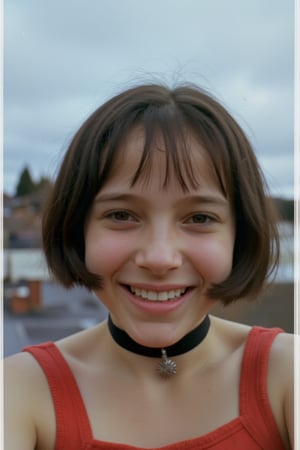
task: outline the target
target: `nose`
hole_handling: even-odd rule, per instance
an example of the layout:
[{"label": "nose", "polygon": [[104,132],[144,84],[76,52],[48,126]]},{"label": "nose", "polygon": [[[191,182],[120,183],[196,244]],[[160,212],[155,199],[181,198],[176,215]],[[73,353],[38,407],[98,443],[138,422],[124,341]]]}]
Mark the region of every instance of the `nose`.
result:
[{"label": "nose", "polygon": [[165,275],[168,271],[176,269],[182,265],[183,257],[179,247],[178,240],[169,232],[164,232],[160,229],[155,232],[151,233],[151,235],[145,236],[141,245],[135,255],[135,262],[138,267],[148,270],[154,274],[160,276]]}]

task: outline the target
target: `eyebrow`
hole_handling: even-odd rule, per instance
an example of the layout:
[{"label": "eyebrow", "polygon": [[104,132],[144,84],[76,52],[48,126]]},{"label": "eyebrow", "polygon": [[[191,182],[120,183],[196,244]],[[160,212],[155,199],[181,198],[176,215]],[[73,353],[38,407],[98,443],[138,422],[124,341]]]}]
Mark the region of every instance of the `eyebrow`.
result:
[{"label": "eyebrow", "polygon": [[[182,197],[177,203],[179,204],[188,202],[190,203],[213,204],[222,206],[226,206],[229,202],[225,197],[211,194],[207,195],[201,195],[197,194],[195,195],[191,195],[186,197]],[[136,201],[145,202],[144,197],[133,194],[123,193],[110,193],[104,194],[99,193],[95,198],[95,203],[117,201]]]}]

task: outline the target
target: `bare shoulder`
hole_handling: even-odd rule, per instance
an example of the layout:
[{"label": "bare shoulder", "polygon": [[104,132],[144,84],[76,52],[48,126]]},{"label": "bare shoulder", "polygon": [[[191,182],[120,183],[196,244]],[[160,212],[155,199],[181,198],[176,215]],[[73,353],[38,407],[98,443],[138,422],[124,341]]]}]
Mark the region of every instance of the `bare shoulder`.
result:
[{"label": "bare shoulder", "polygon": [[36,368],[32,357],[25,353],[20,353],[12,356],[5,359],[3,365],[4,397],[4,425],[5,447],[14,450],[19,448],[30,449],[34,449],[36,445],[36,434],[31,400],[35,394],[34,386],[36,377]]},{"label": "bare shoulder", "polygon": [[269,382],[270,386],[274,385],[274,390],[280,388],[284,398],[284,403],[293,397],[294,375],[294,358],[295,336],[287,333],[279,333],[274,340],[270,353],[268,370]]},{"label": "bare shoulder", "polygon": [[[287,448],[293,448],[294,424],[294,356],[295,336],[287,333],[280,333],[276,335],[272,344],[268,358],[268,368],[267,385],[269,402],[280,433]],[[241,357],[249,336],[251,327],[241,324],[213,317],[214,328],[217,332],[222,343],[227,345],[233,350],[239,348]]]},{"label": "bare shoulder", "polygon": [[[282,388],[289,387],[293,384],[294,366],[294,356],[295,336],[287,333],[281,332],[275,338],[272,344],[269,357],[268,370],[269,378],[273,378],[272,379],[278,388],[279,384]],[[248,340],[250,331],[252,327],[242,324],[213,317],[214,328],[222,339],[223,342],[232,343],[233,348],[236,346],[244,346]]]},{"label": "bare shoulder", "polygon": [[45,386],[45,378],[39,365],[33,357],[27,352],[23,352],[5,358],[3,363],[4,373],[4,386],[8,389],[11,387],[23,394],[20,398],[26,397],[32,393],[32,391],[36,392],[40,385]]},{"label": "bare shoulder", "polygon": [[269,373],[273,373],[273,377],[276,374],[281,377],[282,381],[288,383],[293,380],[294,372],[294,353],[296,336],[286,333],[279,333],[274,340],[271,350],[270,354],[269,367]]},{"label": "bare shoulder", "polygon": [[39,421],[41,405],[44,401],[51,402],[50,394],[48,388],[46,380],[40,367],[33,357],[28,353],[24,352],[6,358],[3,363],[4,413],[5,448],[16,450],[21,448],[24,450],[32,450],[37,448]]},{"label": "bare shoulder", "polygon": [[[22,367],[26,372],[29,371],[31,372],[36,370],[38,366],[33,357],[32,358],[28,352],[21,352],[23,353],[18,353],[11,356],[6,357],[3,364],[5,371],[9,372],[12,370],[13,372],[17,368],[18,368]],[[16,376],[21,375],[16,373]]]},{"label": "bare shoulder", "polygon": [[274,340],[271,348],[269,360],[269,367],[268,369],[269,377],[276,381],[277,386],[282,386],[283,391],[285,389],[289,392],[293,386],[294,378],[294,356],[295,336],[291,334],[285,333],[279,333]]},{"label": "bare shoulder", "polygon": [[10,394],[7,398],[9,402],[13,401],[19,403],[27,400],[35,391],[40,382],[38,381],[42,379],[42,372],[34,358],[29,353],[23,352],[25,353],[19,353],[4,359],[3,367],[4,369],[4,394]]},{"label": "bare shoulder", "polygon": [[292,449],[293,447],[294,431],[294,354],[295,336],[287,333],[280,333],[275,338],[271,348],[269,360],[268,373],[268,389],[270,402],[278,425],[282,435],[289,444]]}]

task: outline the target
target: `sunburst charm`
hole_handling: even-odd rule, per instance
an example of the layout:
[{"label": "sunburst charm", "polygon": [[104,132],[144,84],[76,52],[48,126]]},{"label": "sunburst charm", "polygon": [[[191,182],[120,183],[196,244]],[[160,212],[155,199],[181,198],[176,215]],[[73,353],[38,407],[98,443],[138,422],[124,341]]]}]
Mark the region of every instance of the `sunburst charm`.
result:
[{"label": "sunburst charm", "polygon": [[162,360],[158,363],[157,368],[159,375],[166,378],[176,374],[176,363],[172,360],[167,357],[166,351],[163,349],[161,350],[162,354]]}]

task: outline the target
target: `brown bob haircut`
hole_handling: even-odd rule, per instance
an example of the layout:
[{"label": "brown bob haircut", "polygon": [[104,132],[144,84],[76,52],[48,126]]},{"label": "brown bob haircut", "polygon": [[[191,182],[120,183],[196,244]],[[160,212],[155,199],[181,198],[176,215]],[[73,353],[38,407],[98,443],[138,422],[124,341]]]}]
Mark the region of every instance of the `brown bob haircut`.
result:
[{"label": "brown bob haircut", "polygon": [[100,107],[84,122],[70,143],[47,203],[43,219],[43,242],[46,259],[50,272],[66,287],[81,285],[91,290],[101,288],[102,283],[101,276],[89,272],[85,265],[84,226],[94,198],[111,174],[117,154],[122,153],[122,143],[130,131],[137,127],[142,127],[145,138],[144,151],[138,168],[132,180],[132,185],[150,169],[152,144],[159,132],[165,143],[166,173],[162,188],[166,187],[170,177],[170,166],[184,191],[196,184],[186,133],[193,133],[210,158],[224,194],[230,201],[235,215],[236,235],[232,271],[228,278],[220,284],[212,286],[208,294],[226,304],[241,298],[255,298],[276,271],[279,258],[279,241],[274,207],[267,193],[265,180],[250,144],[242,129],[222,105],[207,92],[194,85],[184,84],[172,89],[160,84],[148,84],[131,88],[115,96]]}]

